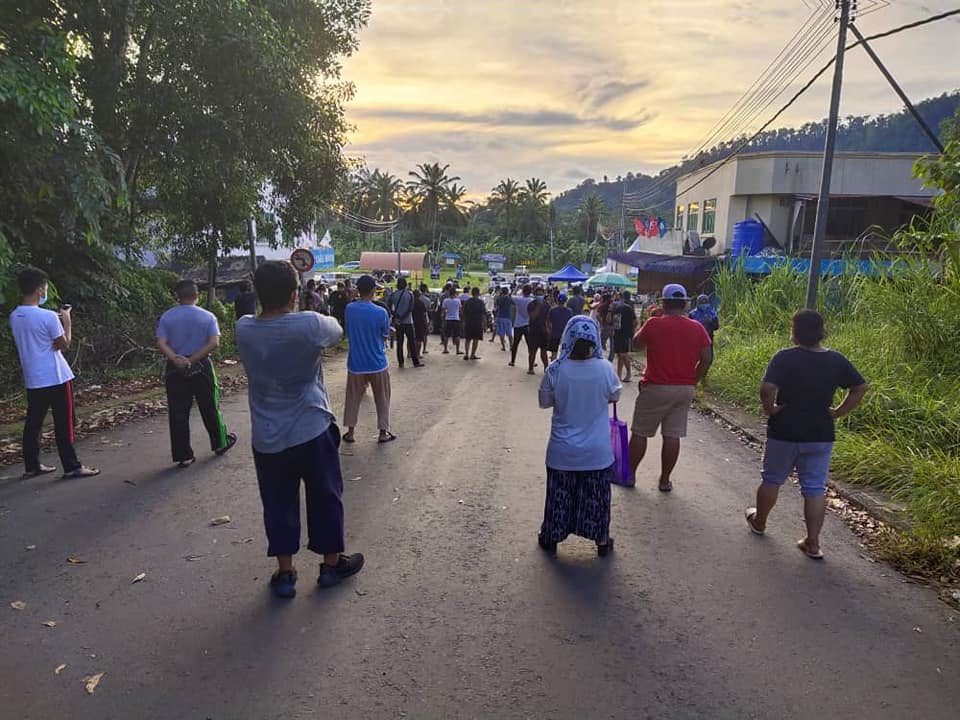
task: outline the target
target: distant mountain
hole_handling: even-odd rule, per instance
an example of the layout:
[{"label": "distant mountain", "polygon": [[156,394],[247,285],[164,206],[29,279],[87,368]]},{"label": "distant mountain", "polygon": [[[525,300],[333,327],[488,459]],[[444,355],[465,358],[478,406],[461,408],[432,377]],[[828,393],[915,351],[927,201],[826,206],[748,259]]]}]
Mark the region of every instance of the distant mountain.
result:
[{"label": "distant mountain", "polygon": [[[905,109],[899,113],[875,116],[849,116],[842,120],[838,133],[838,151],[891,152],[929,152],[935,150],[912,116]],[[619,214],[623,193],[652,193],[637,209],[670,216],[675,195],[675,182],[657,182],[658,178],[670,177],[677,169],[677,165],[664,170],[655,177],[630,172],[623,177],[585,180],[576,187],[558,194],[555,203],[559,213],[576,211],[584,197],[594,191],[599,195],[611,213]],[[821,151],[824,143],[826,119],[816,122],[809,122],[798,128],[783,128],[765,131],[742,152],[785,151]],[[917,103],[918,112],[935,131],[944,120],[953,117],[960,107],[960,90]],[[682,163],[683,173],[700,166],[707,165],[728,155],[747,138],[743,137],[718,145]]]}]

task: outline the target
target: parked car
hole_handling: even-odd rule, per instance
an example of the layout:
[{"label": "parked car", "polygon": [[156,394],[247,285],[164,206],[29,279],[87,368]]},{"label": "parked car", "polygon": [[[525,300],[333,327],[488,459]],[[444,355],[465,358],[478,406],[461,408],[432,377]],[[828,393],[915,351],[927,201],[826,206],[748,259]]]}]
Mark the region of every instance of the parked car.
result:
[{"label": "parked car", "polygon": [[541,286],[545,287],[547,284],[545,277],[533,275],[529,277],[529,283],[534,286]]},{"label": "parked car", "polygon": [[348,272],[355,271],[360,269],[360,261],[349,261],[340,265],[340,269]]}]

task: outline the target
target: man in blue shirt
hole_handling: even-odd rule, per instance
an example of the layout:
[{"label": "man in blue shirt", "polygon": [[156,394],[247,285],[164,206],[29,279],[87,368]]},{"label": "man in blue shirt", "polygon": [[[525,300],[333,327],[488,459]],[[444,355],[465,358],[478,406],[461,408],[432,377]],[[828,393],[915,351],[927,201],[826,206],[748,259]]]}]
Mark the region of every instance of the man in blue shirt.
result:
[{"label": "man in blue shirt", "polygon": [[223,455],[237,443],[237,434],[228,433],[219,409],[220,388],[217,376],[209,355],[219,346],[220,334],[217,319],[212,313],[196,306],[199,293],[195,282],[183,279],[174,288],[179,304],[161,315],[157,330],[157,345],[167,361],[166,372],[166,386],[171,444],[173,461],[181,467],[187,467],[196,460],[190,442],[189,417],[195,399],[213,450],[218,455]]},{"label": "man in blue shirt", "polygon": [[348,370],[345,399],[344,423],[348,428],[342,439],[348,443],[355,442],[354,431],[358,419],[359,407],[369,385],[372,391],[377,413],[380,443],[392,442],[397,437],[389,431],[389,411],[391,390],[385,341],[391,337],[392,331],[387,311],[373,302],[376,284],[373,277],[364,274],[356,283],[360,299],[348,305],[345,314],[346,328],[349,345],[347,366]]},{"label": "man in blue shirt", "polygon": [[295,597],[297,576],[293,560],[300,548],[300,483],[305,485],[308,549],[323,557],[317,584],[330,588],[362,569],[365,560],[361,554],[344,555],[343,483],[339,455],[340,435],[325,386],[321,361],[322,349],[336,345],[343,333],[337,320],[310,311],[296,312],[299,278],[289,262],[269,261],[261,264],[255,272],[255,285],[262,309],[260,316],[246,316],[237,321],[236,338],[238,350],[247,373],[253,453],[268,542],[267,556],[277,557],[278,567],[269,584],[278,597]]}]

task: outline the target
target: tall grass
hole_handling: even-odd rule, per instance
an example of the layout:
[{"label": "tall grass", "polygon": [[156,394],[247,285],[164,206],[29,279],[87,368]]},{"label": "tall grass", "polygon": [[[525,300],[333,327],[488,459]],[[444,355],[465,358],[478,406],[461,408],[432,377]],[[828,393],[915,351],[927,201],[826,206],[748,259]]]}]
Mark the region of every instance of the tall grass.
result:
[{"label": "tall grass", "polygon": [[[821,281],[820,310],[827,319],[828,345],[848,356],[872,386],[862,406],[840,424],[832,471],[850,481],[880,488],[908,506],[919,534],[928,538],[960,535],[960,297],[960,282],[939,279],[926,262],[899,261],[894,273],[878,277],[852,276]],[[806,276],[778,267],[766,279],[753,280],[735,266],[722,268],[716,279],[722,327],[717,337],[716,361],[707,381],[710,391],[746,407],[758,408],[757,387],[770,357],[779,349],[790,345],[790,315],[804,304]]]}]

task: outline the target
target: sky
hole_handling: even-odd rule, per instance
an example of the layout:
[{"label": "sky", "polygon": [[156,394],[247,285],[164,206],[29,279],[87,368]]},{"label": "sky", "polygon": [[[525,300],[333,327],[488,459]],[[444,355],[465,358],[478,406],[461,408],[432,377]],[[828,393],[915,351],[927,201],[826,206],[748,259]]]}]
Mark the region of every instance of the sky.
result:
[{"label": "sky", "polygon": [[[370,22],[361,33],[359,50],[345,62],[343,76],[357,87],[346,114],[354,127],[345,153],[403,178],[421,162],[450,163],[449,174],[460,176],[471,197],[483,199],[502,178],[542,177],[554,195],[590,177],[599,179],[635,172],[656,173],[697,148],[797,32],[809,46],[829,45],[792,86],[796,88],[817,70],[834,49],[826,22],[822,33],[807,19],[830,0],[374,0]],[[873,47],[914,101],[960,88],[960,22],[956,17],[874,42]],[[840,115],[892,113],[900,109],[897,97],[862,50],[848,52]],[[862,34],[868,35],[960,6],[959,0],[888,0],[861,0],[861,7],[879,6],[857,20]],[[829,72],[786,113],[774,127],[796,125],[827,116],[830,85]],[[755,130],[793,93],[789,90],[751,124]]]}]

